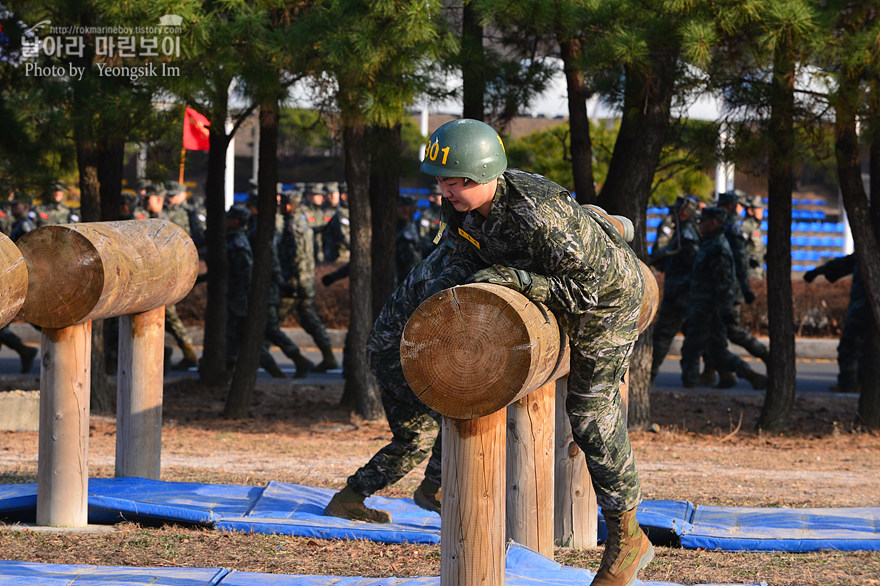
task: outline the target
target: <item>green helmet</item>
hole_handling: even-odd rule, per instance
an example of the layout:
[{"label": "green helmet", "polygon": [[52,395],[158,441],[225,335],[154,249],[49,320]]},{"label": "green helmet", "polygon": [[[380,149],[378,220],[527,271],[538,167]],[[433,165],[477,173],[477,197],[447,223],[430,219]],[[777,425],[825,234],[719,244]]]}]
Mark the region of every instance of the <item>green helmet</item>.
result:
[{"label": "green helmet", "polygon": [[421,163],[420,170],[428,175],[440,177],[464,177],[479,183],[487,183],[500,176],[508,166],[504,146],[500,137],[494,129],[485,123],[471,119],[459,119],[447,123],[438,128],[428,140],[425,157]]}]

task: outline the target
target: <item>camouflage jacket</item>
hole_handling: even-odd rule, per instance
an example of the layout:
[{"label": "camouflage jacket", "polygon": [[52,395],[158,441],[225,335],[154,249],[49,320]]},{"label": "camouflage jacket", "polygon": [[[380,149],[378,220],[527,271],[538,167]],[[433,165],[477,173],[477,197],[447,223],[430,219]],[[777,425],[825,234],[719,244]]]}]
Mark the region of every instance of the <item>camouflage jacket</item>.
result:
[{"label": "camouflage jacket", "polygon": [[312,232],[307,219],[302,212],[297,210],[285,217],[284,228],[281,233],[278,245],[278,253],[282,276],[285,284],[282,293],[284,297],[308,298],[315,296],[316,288],[315,273],[314,241]]},{"label": "camouflage jacket", "polygon": [[231,315],[238,317],[247,317],[253,265],[253,256],[251,247],[244,229],[240,228],[226,232],[226,247],[229,270],[227,289],[227,312]]},{"label": "camouflage jacket", "polygon": [[20,218],[14,219],[10,228],[10,238],[14,243],[25,234],[37,228],[33,221],[28,215],[25,215]]},{"label": "camouflage jacket", "polygon": [[596,310],[617,307],[621,298],[642,297],[644,282],[637,257],[614,227],[596,212],[580,206],[567,190],[542,176],[509,168],[499,179],[489,215],[485,218],[476,211],[457,212],[444,200],[444,218],[448,218],[447,234],[455,248],[455,253],[439,278],[452,285],[461,283],[475,271],[494,264],[504,265],[529,272],[532,282],[528,297],[547,305],[566,326],[572,336],[572,344],[583,338],[604,335],[601,325],[589,320]]},{"label": "camouflage jacket", "polygon": [[741,227],[745,240],[745,249],[748,257],[756,260],[763,266],[765,254],[765,247],[761,230],[761,221],[752,216],[748,215],[741,221]]},{"label": "camouflage jacket", "polygon": [[726,237],[734,259],[734,267],[736,279],[739,284],[736,294],[736,303],[744,303],[744,294],[751,291],[751,287],[749,281],[749,269],[748,256],[745,245],[745,237],[735,217],[729,218],[723,229],[724,236]]},{"label": "camouflage jacket", "polygon": [[726,238],[720,229],[704,237],[694,262],[689,297],[689,316],[718,316],[723,318],[732,314],[736,291],[738,284],[735,273],[734,256]]},{"label": "camouflage jacket", "polygon": [[74,220],[71,208],[59,202],[50,201],[40,205],[35,208],[35,214],[37,226],[65,224],[72,222],[78,221],[78,216]]},{"label": "camouflage jacket", "polygon": [[670,242],[665,249],[658,251],[658,257],[662,254],[662,263],[665,274],[664,285],[664,296],[669,295],[679,296],[688,294],[694,262],[699,250],[700,235],[696,223],[692,218],[679,223]]},{"label": "camouflage jacket", "polygon": [[422,252],[421,241],[418,235],[415,222],[412,220],[398,220],[395,242],[396,250],[396,282],[401,283],[409,273],[422,259]]},{"label": "camouflage jacket", "polygon": [[164,215],[164,219],[168,220],[185,230],[187,234],[191,234],[190,215],[186,207],[182,205],[171,205],[165,207],[163,211]]}]

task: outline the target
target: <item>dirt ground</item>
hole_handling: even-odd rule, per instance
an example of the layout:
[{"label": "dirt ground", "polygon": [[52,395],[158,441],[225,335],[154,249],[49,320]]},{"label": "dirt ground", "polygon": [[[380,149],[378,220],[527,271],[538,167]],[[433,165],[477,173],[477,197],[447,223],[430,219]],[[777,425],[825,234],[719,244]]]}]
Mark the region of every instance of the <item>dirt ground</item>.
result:
[{"label": "dirt ground", "polygon": [[[651,403],[655,432],[632,432],[645,498],[690,500],[693,504],[780,507],[839,507],[880,506],[877,478],[880,471],[880,434],[861,428],[855,420],[856,397],[827,395],[798,398],[790,434],[770,435],[753,431],[762,403],[761,393],[726,394],[709,390],[655,391]],[[224,392],[205,388],[190,380],[166,386],[163,437],[163,480],[258,485],[273,481],[337,488],[390,437],[385,421],[360,421],[338,407],[341,387],[305,387],[274,380],[260,382],[251,419],[235,421],[220,418]],[[90,563],[102,565],[219,566],[240,570],[292,574],[368,576],[422,576],[439,574],[439,547],[336,541],[231,533],[172,525],[151,528],[128,523],[102,534],[55,534],[16,529],[0,530],[0,558],[53,563]],[[772,585],[880,584],[880,552],[824,552],[805,554],[719,552],[658,547],[657,556],[641,578],[682,583],[767,583]],[[0,483],[33,482],[36,477],[38,438],[36,432],[0,432]],[[96,415],[91,421],[89,465],[92,477],[113,476],[116,420]],[[581,551],[556,549],[557,562],[596,569],[602,548]],[[410,496],[422,476],[418,470],[381,494],[388,496]]]}]

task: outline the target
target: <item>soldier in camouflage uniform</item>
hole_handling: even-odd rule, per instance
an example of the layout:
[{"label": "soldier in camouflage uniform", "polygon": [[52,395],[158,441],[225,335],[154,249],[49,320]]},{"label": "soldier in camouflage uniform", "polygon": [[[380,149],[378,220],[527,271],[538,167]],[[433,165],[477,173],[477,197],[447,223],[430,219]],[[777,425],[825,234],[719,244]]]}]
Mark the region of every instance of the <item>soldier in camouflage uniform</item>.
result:
[{"label": "soldier in camouflage uniform", "polygon": [[673,338],[682,328],[689,305],[689,293],[692,269],[699,247],[700,236],[695,216],[699,208],[699,203],[692,195],[679,198],[671,208],[673,220],[670,238],[664,238],[665,246],[659,248],[656,242],[660,240],[660,228],[651,257],[653,265],[661,269],[665,274],[663,296],[653,331],[653,348],[651,382],[655,380],[660,367],[667,354]]},{"label": "soldier in camouflage uniform", "polygon": [[238,357],[240,343],[243,337],[247,319],[251,280],[253,269],[253,253],[247,237],[246,227],[250,213],[243,205],[233,205],[227,212],[226,250],[229,269],[229,276],[227,284],[227,346],[226,367],[231,372]]},{"label": "soldier in camouflage uniform", "polygon": [[40,205],[35,208],[35,217],[37,226],[65,224],[79,221],[79,216],[72,211],[72,209],[63,203],[66,193],[66,185],[60,181],[53,184],[49,193]]},{"label": "soldier in camouflage uniform", "polygon": [[[8,213],[4,211],[10,221],[3,222],[2,231],[15,242],[21,235],[35,228],[27,214],[29,195],[22,193],[18,193],[9,202]],[[37,349],[27,346],[7,325],[0,329],[0,345],[5,345],[19,354],[21,365],[21,373],[25,374],[31,371],[38,353]]]},{"label": "soldier in camouflage uniform", "polygon": [[[270,352],[270,345],[275,344],[296,365],[295,378],[304,378],[315,365],[301,354],[299,347],[285,334],[281,328],[278,317],[278,309],[281,299],[281,289],[284,285],[277,247],[277,238],[273,237],[270,243],[272,256],[272,275],[269,292],[266,326],[264,334],[265,341],[261,356],[260,365],[272,376],[276,378],[282,378],[286,376],[280,369]],[[255,245],[257,225],[255,220],[258,212],[258,207],[252,197],[248,197],[248,203],[251,213],[251,220],[248,229],[248,238],[253,250]],[[280,200],[282,205],[290,201],[292,194],[283,194]]]},{"label": "soldier in camouflage uniform", "polygon": [[439,186],[435,184],[432,188],[428,196],[428,205],[419,209],[414,216],[419,236],[422,243],[422,255],[426,257],[435,245],[434,240],[439,230],[440,221],[441,199],[441,194]]},{"label": "soldier in camouflage uniform", "polygon": [[347,261],[349,256],[350,242],[350,229],[349,212],[347,201],[343,201],[338,182],[329,182],[327,186],[327,197],[329,206],[333,213],[324,230],[324,262]]},{"label": "soldier in camouflage uniform", "polygon": [[400,357],[400,343],[407,320],[421,303],[430,296],[435,277],[440,274],[452,255],[453,247],[445,240],[408,274],[384,305],[367,340],[367,359],[379,385],[384,410],[392,432],[392,440],[349,478],[345,488],[334,496],[324,514],[358,520],[385,523],[390,522],[390,515],[386,512],[367,508],[362,504],[365,498],[401,479],[430,455],[424,478],[413,497],[418,505],[429,510],[440,512],[441,456],[440,415],[429,408],[412,393],[403,373]]},{"label": "soldier in camouflage uniform", "polygon": [[311,229],[305,215],[298,208],[299,203],[289,198],[283,205],[281,212],[285,220],[278,244],[278,252],[284,284],[281,291],[282,296],[278,311],[279,322],[283,324],[290,313],[295,313],[298,323],[314,340],[322,355],[322,360],[314,369],[317,373],[338,368],[338,364],[333,354],[331,341],[327,332],[317,313],[315,302],[316,287],[315,278],[314,242]]},{"label": "soldier in camouflage uniform", "polygon": [[[736,280],[739,285],[736,289],[732,320],[727,326],[727,337],[729,341],[746,349],[749,353],[765,362],[769,361],[769,349],[753,336],[742,324],[742,303],[750,304],[756,299],[749,282],[749,259],[745,245],[745,237],[737,221],[737,207],[745,193],[733,191],[720,194],[717,201],[717,206],[725,210],[729,216],[724,226],[724,233],[733,254]],[[713,366],[719,374],[718,388],[729,388],[736,385],[736,379],[732,372],[719,369],[716,365],[707,366],[707,372],[701,377],[703,382],[707,382],[710,378],[714,380],[714,374],[710,371]]]},{"label": "soldier in camouflage uniform", "polygon": [[763,239],[761,226],[764,212],[764,206],[760,196],[755,195],[745,198],[744,203],[746,214],[740,225],[745,238],[745,248],[748,258],[749,269],[748,274],[749,278],[762,280],[764,276],[764,264],[766,248]]},{"label": "soldier in camouflage uniform", "polygon": [[395,239],[396,255],[395,253],[396,283],[402,282],[413,268],[422,260],[422,243],[417,231],[413,216],[415,201],[409,196],[401,195],[398,202],[397,215],[397,231]]},{"label": "soldier in camouflage uniform", "polygon": [[726,327],[733,322],[733,309],[737,285],[734,257],[724,233],[724,228],[727,218],[727,211],[718,207],[710,207],[703,210],[700,221],[701,241],[699,251],[694,261],[681,363],[683,387],[690,388],[697,386],[700,375],[699,368],[701,354],[706,353],[715,367],[734,373],[749,381],[757,391],[766,387],[766,376],[751,370],[745,362],[727,349]]},{"label": "soldier in camouflage uniform", "polygon": [[313,243],[312,248],[316,264],[324,261],[324,232],[334,212],[327,209],[325,205],[325,187],[323,183],[308,183],[305,190],[305,198],[301,205],[301,211],[312,231]]},{"label": "soldier in camouflage uniform", "polygon": [[[149,211],[151,216],[168,220],[180,227],[189,235],[190,231],[190,223],[188,210],[185,204],[187,196],[186,186],[177,182],[167,182],[165,188],[165,196],[164,207],[159,211],[155,213],[155,207],[151,207]],[[165,322],[166,330],[172,335],[184,357],[176,364],[171,367],[176,370],[184,370],[198,366],[198,359],[191,336],[180,318],[175,304],[165,306]]]},{"label": "soldier in camouflage uniform", "polygon": [[869,333],[868,325],[872,320],[866,292],[855,253],[846,256],[835,258],[805,273],[803,278],[810,284],[818,275],[824,275],[827,280],[832,283],[846,275],[852,274],[852,282],[850,292],[850,299],[840,337],[837,359],[839,368],[838,383],[829,387],[833,392],[861,392],[860,375],[860,366],[864,357],[864,349]]},{"label": "soldier in camouflage uniform", "polygon": [[[653,557],[653,548],[636,521],[636,508],[641,499],[639,480],[621,406],[620,386],[637,336],[637,321],[645,285],[637,257],[614,227],[597,211],[579,206],[567,190],[541,176],[507,168],[507,162],[500,136],[489,126],[474,120],[462,119],[445,124],[432,134],[421,170],[437,179],[443,191],[443,216],[448,225],[446,231],[455,251],[426,294],[467,282],[487,282],[509,287],[550,308],[570,338],[571,357],[566,406],[576,443],[583,449],[591,476],[609,530],[603,560],[593,584],[599,586],[630,584]],[[366,509],[361,500],[343,505],[343,498],[334,497],[336,510]]]}]

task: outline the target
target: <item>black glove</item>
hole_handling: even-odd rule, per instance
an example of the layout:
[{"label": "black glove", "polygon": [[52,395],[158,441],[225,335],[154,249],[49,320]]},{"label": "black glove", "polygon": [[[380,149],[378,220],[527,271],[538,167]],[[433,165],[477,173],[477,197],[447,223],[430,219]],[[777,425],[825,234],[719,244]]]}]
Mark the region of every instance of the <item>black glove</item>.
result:
[{"label": "black glove", "polygon": [[756,297],[754,293],[750,290],[747,290],[743,292],[744,299],[747,304],[752,304],[754,301]]},{"label": "black glove", "polygon": [[735,315],[731,312],[726,312],[721,315],[722,322],[726,325],[735,325]]},{"label": "black glove", "polygon": [[439,292],[452,287],[457,284],[450,279],[446,278],[437,278],[432,282],[430,287],[426,293],[424,300],[434,295]]},{"label": "black glove", "polygon": [[525,295],[527,295],[532,283],[531,275],[527,271],[501,265],[492,265],[491,267],[480,270],[474,273],[467,279],[466,283],[476,283],[483,282],[500,285],[512,289]]},{"label": "black glove", "polygon": [[812,270],[805,272],[803,276],[804,280],[809,283],[813,282],[818,275],[819,277],[820,271],[817,269],[812,269]]},{"label": "black glove", "polygon": [[757,268],[760,266],[760,262],[757,259],[753,258],[749,258],[749,267],[752,268]]}]

